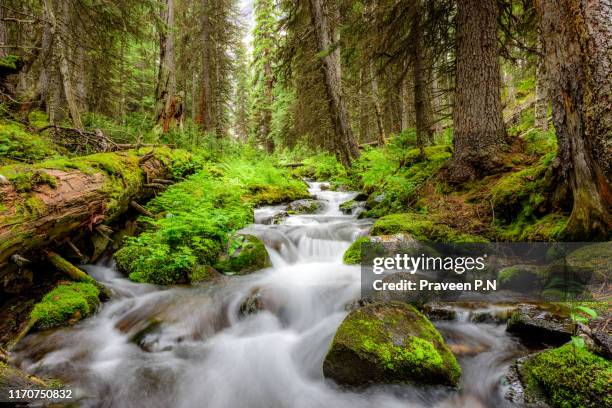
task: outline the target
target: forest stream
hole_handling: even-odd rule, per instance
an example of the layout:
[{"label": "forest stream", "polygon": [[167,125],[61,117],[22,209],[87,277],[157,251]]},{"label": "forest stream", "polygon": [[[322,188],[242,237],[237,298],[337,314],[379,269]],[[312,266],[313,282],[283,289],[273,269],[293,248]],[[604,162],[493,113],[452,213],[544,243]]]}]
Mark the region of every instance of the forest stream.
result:
[{"label": "forest stream", "polygon": [[470,323],[469,311],[458,310],[456,320],[435,323],[451,348],[463,349],[457,356],[463,372],[459,389],[404,385],[376,386],[361,390],[348,391],[323,378],[322,364],[337,328],[347,314],[347,305],[360,297],[360,267],[342,264],[342,255],[352,241],[367,231],[372,221],[342,214],[338,205],[354,197],[356,193],[321,190],[322,183],[311,182],[308,189],[323,205],[318,213],[310,215],[290,215],[277,226],[269,222],[282,208],[269,206],[255,209],[255,223],[245,229],[265,241],[273,266],[253,274],[191,287],[164,288],[131,282],[120,274],[110,260],[85,267],[88,273],[111,289],[112,296],[95,316],[72,327],[34,333],[24,339],[15,352],[15,360],[23,370],[43,376],[59,378],[72,388],[81,406],[130,407],[188,407],[205,406],[211,408],[243,407],[260,408],[285,407],[494,407],[513,406],[504,396],[506,389],[503,379],[512,361],[528,351],[505,331],[505,324]]}]

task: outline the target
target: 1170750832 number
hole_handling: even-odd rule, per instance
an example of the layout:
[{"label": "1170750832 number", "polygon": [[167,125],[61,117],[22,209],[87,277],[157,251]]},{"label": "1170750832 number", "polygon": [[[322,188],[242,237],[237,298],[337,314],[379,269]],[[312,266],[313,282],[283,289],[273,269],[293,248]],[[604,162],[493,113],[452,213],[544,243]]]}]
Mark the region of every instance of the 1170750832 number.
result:
[{"label": "1170750832 number", "polygon": [[73,398],[73,392],[69,389],[9,389],[7,392],[8,401],[4,402],[17,401],[46,400],[65,400]]}]

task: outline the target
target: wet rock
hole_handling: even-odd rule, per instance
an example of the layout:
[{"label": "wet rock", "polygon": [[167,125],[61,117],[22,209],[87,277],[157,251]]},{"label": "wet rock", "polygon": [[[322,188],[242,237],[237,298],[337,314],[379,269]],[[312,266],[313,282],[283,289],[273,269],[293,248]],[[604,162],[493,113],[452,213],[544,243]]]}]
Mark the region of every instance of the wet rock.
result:
[{"label": "wet rock", "polygon": [[517,335],[525,341],[535,344],[558,345],[563,344],[570,340],[572,333],[573,324],[569,318],[565,316],[561,316],[552,312],[541,308],[535,305],[521,305],[508,321],[506,330],[510,333]]},{"label": "wet rock", "polygon": [[353,200],[357,202],[362,202],[367,200],[368,199],[368,195],[364,193],[361,192],[357,194]]},{"label": "wet rock", "polygon": [[351,312],[359,308],[364,307],[375,302],[373,299],[366,297],[352,301],[345,306],[345,310],[349,312]]},{"label": "wet rock", "polygon": [[456,311],[451,306],[447,305],[433,303],[429,303],[422,306],[421,311],[431,320],[446,320],[448,321],[456,319],[457,315]]},{"label": "wet rock", "polygon": [[246,316],[266,310],[272,313],[279,313],[279,305],[265,289],[259,288],[254,288],[241,304],[239,310],[241,315]]},{"label": "wet rock", "polygon": [[593,346],[592,351],[597,354],[612,361],[612,328],[610,327],[612,324],[611,314],[607,313],[604,315],[600,316],[595,320],[591,321],[589,324],[590,333],[589,334],[593,342]]},{"label": "wet rock", "polygon": [[302,199],[291,202],[288,206],[288,212],[296,214],[310,214],[314,213],[320,209],[321,209],[322,205],[319,201],[311,199]]},{"label": "wet rock", "polygon": [[469,319],[471,322],[478,323],[484,323],[503,324],[507,322],[517,310],[515,308],[499,309],[495,308],[493,309],[481,310],[477,310],[470,312]]},{"label": "wet rock", "polygon": [[368,197],[366,201],[366,208],[369,210],[373,209],[385,199],[386,195],[385,193],[374,193]]},{"label": "wet rock", "polygon": [[324,183],[320,184],[320,189],[321,191],[325,191],[330,190],[331,187],[329,183]]},{"label": "wet rock", "polygon": [[536,392],[527,393],[523,384],[520,372],[524,364],[528,359],[530,357],[523,357],[516,360],[510,367],[504,381],[507,386],[505,397],[508,400],[513,403],[526,408],[551,408],[549,404],[547,404],[543,396]]},{"label": "wet rock", "polygon": [[60,382],[54,381],[49,381],[41,379],[33,375],[30,375],[1,361],[0,362],[0,400],[8,404],[9,390],[27,390],[57,388]]},{"label": "wet rock", "polygon": [[461,372],[459,365],[439,333],[427,318],[410,305],[398,302],[378,302],[356,309],[347,316],[338,329],[323,365],[324,375],[341,385],[352,386],[360,386],[379,383],[407,383],[457,385]]},{"label": "wet rock", "polygon": [[350,215],[357,215],[362,212],[365,211],[365,203],[363,202],[359,202],[354,200],[350,200],[340,204],[339,208],[343,214]]},{"label": "wet rock", "polygon": [[219,273],[216,269],[209,265],[196,265],[189,273],[189,282],[193,283],[204,282],[217,282],[223,279],[223,275]]},{"label": "wet rock", "polygon": [[215,269],[222,273],[236,275],[244,275],[271,266],[270,258],[263,242],[253,235],[247,234],[236,234],[230,240],[226,252],[215,265]]},{"label": "wet rock", "polygon": [[161,336],[162,329],[161,325],[162,323],[159,319],[153,318],[139,323],[140,328],[130,337],[130,342],[131,342],[139,346],[143,351],[152,352],[156,344],[158,343]]},{"label": "wet rock", "polygon": [[[361,262],[361,256],[362,244],[366,243],[381,244],[379,249],[383,252],[389,252],[389,254],[400,249],[407,250],[413,243],[422,249],[422,244],[416,244],[416,241],[409,234],[401,233],[397,233],[399,234],[362,237],[361,237],[352,243],[343,256],[344,263],[349,264],[357,264]],[[374,246],[371,250],[377,250]]]}]

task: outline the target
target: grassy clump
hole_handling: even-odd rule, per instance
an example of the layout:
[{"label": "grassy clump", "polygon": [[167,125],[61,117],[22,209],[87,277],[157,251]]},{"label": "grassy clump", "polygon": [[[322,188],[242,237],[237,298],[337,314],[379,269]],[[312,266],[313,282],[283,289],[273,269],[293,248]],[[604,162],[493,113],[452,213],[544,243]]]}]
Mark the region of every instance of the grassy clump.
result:
[{"label": "grassy clump", "polygon": [[488,242],[487,240],[479,236],[463,233],[456,230],[444,224],[439,223],[435,221],[434,217],[415,213],[399,213],[385,216],[377,220],[372,229],[371,235],[390,235],[400,233],[408,233],[418,241],[431,242],[451,243],[460,242],[464,243],[481,242]]},{"label": "grassy clump", "polygon": [[221,273],[242,275],[271,266],[271,262],[264,244],[257,237],[250,235],[238,235],[231,238],[228,245],[228,254],[213,266]]},{"label": "grassy clump", "polygon": [[560,407],[574,407],[595,408],[612,406],[612,395],[610,391],[612,383],[612,362],[602,357],[597,356],[584,349],[574,348],[572,344],[568,344],[561,347],[539,353],[525,363],[521,370],[522,375],[527,384],[527,391],[533,393],[543,393],[553,406]]},{"label": "grassy clump", "polygon": [[[192,281],[193,271],[201,265],[214,265],[228,242],[228,235],[253,221],[253,206],[263,203],[285,201],[308,195],[306,185],[302,182],[291,178],[285,169],[276,168],[273,161],[263,158],[234,157],[219,163],[208,163],[201,171],[182,182],[172,186],[149,203],[146,207],[152,212],[161,215],[156,219],[142,218],[148,229],[138,237],[127,240],[126,245],[115,254],[118,265],[133,281],[160,284],[186,283]],[[258,186],[268,186],[263,192]],[[273,198],[269,192],[274,191]]]},{"label": "grassy clump", "polygon": [[73,321],[77,321],[88,316],[94,312],[99,304],[99,290],[94,284],[88,283],[71,283],[65,282],[60,284],[50,292],[46,294],[40,302],[35,305],[30,317],[36,321],[36,327],[40,329],[46,329],[63,325],[68,324]]}]

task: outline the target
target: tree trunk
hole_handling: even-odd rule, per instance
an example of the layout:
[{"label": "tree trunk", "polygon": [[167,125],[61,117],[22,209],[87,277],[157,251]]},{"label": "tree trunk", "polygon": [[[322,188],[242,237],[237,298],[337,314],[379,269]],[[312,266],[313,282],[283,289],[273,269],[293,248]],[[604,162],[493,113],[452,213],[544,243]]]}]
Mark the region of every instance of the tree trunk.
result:
[{"label": "tree trunk", "polygon": [[6,24],[4,20],[5,15],[5,11],[4,7],[0,6],[0,58],[6,57],[8,54],[8,48],[4,48],[4,46],[8,45],[7,41],[7,37]]},{"label": "tree trunk", "polygon": [[[534,109],[535,123],[536,128],[542,131],[548,131],[548,120],[547,116],[548,106],[547,82],[544,58],[538,55],[537,59],[536,74],[535,101]],[[541,53],[543,50],[539,49]]]},{"label": "tree trunk", "polygon": [[170,123],[174,115],[170,111],[176,92],[175,58],[174,45],[174,0],[166,0],[160,13],[160,19],[163,25],[159,30],[160,58],[156,91],[156,105],[155,110],[157,123],[162,125],[162,129],[165,134],[170,130]]},{"label": "tree trunk", "polygon": [[375,113],[377,128],[377,141],[380,146],[384,146],[385,142],[385,133],[383,121],[383,115],[382,108],[380,102],[377,73],[373,65],[372,61],[370,61],[369,66],[371,81],[371,95]]},{"label": "tree trunk", "polygon": [[498,8],[495,0],[462,0],[457,3],[457,28],[456,85],[453,115],[454,127],[454,153],[452,162],[447,171],[447,178],[449,182],[456,184],[484,176],[491,173],[502,165],[499,153],[505,142],[505,129],[503,124],[500,93],[500,75],[497,31],[498,27]]},{"label": "tree trunk", "polygon": [[262,136],[265,141],[266,150],[270,153],[273,153],[275,148],[274,141],[270,136],[272,119],[272,106],[274,102],[273,95],[274,80],[271,63],[271,50],[267,48],[264,51],[264,91],[265,105],[263,114],[262,129]]},{"label": "tree trunk", "polygon": [[404,74],[401,84],[401,93],[400,97],[401,103],[401,129],[402,131],[415,126],[414,97],[414,89],[412,72],[406,67],[407,71]]},{"label": "tree trunk", "polygon": [[323,8],[322,0],[309,0],[311,17],[317,43],[317,47],[322,60],[322,66],[325,79],[325,86],[328,99],[329,109],[335,135],[335,145],[341,157],[342,162],[345,167],[350,167],[353,159],[359,158],[359,150],[350,125],[348,113],[342,90],[342,83],[340,54],[338,32],[329,25],[328,19]]},{"label": "tree trunk", "polygon": [[431,132],[430,104],[428,99],[427,86],[426,81],[427,77],[423,63],[429,60],[425,56],[426,52],[423,47],[423,40],[422,13],[417,11],[412,26],[412,61],[415,109],[416,125],[416,135],[417,145],[423,158],[425,157],[424,144],[434,138]]},{"label": "tree trunk", "polygon": [[200,79],[201,92],[200,90],[199,111],[197,121],[202,127],[204,131],[209,131],[213,129],[213,115],[212,108],[213,100],[211,78],[211,46],[210,23],[209,12],[210,14],[209,0],[202,0],[202,76]]},{"label": "tree trunk", "polygon": [[557,178],[559,198],[568,184],[573,198],[572,212],[566,228],[566,236],[570,239],[609,239],[612,225],[612,193],[610,182],[612,175],[612,111],[610,107],[610,96],[612,92],[612,77],[610,73],[612,58],[610,47],[612,40],[612,4],[605,0],[563,0],[552,2],[539,0],[536,4],[540,19],[546,73],[549,80],[553,109],[553,119],[558,141],[558,157]]},{"label": "tree trunk", "polygon": [[[165,158],[154,156],[141,164],[137,157],[113,153],[103,153],[111,160],[122,163],[124,168],[133,174],[123,179],[111,176],[104,172],[90,174],[77,170],[40,169],[55,179],[55,188],[45,184],[38,184],[29,194],[28,201],[39,203],[35,213],[29,214],[23,207],[23,194],[15,191],[13,184],[0,185],[0,192],[6,205],[0,212],[0,270],[4,269],[12,255],[18,253],[31,259],[29,253],[38,248],[53,244],[86,228],[91,230],[98,224],[112,221],[128,209],[131,201],[145,198],[152,194],[152,190],[145,187],[146,182],[155,178],[167,178],[171,176],[170,170]],[[14,171],[25,171],[17,165]],[[31,256],[41,255],[39,251]]]},{"label": "tree trunk", "polygon": [[51,37],[51,46],[53,57],[57,62],[61,76],[61,81],[64,94],[74,126],[78,129],[83,129],[83,127],[74,88],[71,79],[71,74],[68,60],[66,54],[68,45],[66,40],[68,36],[66,28],[66,15],[69,11],[69,7],[64,0],[60,0],[59,4],[58,11],[62,19],[59,24],[50,0],[44,0],[44,4],[49,22]]}]

